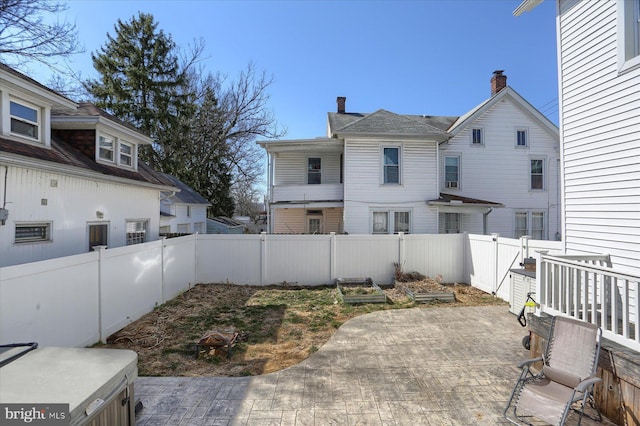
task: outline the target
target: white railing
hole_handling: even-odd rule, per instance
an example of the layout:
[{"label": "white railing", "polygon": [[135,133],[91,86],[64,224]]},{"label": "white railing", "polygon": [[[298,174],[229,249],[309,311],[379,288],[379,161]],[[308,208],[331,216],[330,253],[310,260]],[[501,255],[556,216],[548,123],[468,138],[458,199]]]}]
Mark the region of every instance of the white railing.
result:
[{"label": "white railing", "polygon": [[344,184],[319,184],[317,185],[276,185],[272,187],[271,202],[290,201],[304,202],[305,201],[331,201],[342,200],[344,196]]},{"label": "white railing", "polygon": [[640,304],[638,303],[640,291],[640,276],[618,272],[612,269],[608,256],[550,256],[542,254],[538,265],[536,297],[542,312],[552,315],[558,315],[570,317],[601,326],[605,338],[640,352]]}]

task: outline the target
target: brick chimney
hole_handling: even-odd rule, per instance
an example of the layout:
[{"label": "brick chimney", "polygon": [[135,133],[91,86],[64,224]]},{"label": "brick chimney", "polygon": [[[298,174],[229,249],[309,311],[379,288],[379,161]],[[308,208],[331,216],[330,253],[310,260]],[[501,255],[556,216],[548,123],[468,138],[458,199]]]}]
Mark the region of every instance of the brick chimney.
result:
[{"label": "brick chimney", "polygon": [[498,70],[494,71],[490,81],[491,83],[491,94],[492,96],[496,94],[507,86],[507,76],[503,74],[504,70]]},{"label": "brick chimney", "polygon": [[346,97],[339,97],[341,96],[337,97],[337,112],[340,113],[345,113],[346,111]]}]

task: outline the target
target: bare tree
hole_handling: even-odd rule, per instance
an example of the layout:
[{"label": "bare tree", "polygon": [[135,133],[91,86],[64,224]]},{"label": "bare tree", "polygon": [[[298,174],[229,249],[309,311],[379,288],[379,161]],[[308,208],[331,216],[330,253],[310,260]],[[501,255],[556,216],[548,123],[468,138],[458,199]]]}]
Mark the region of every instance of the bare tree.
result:
[{"label": "bare tree", "polygon": [[50,0],[0,0],[0,60],[10,66],[19,67],[29,62],[38,61],[52,68],[60,60],[80,52],[75,24],[64,21],[61,22],[57,20],[68,7],[62,3]]}]

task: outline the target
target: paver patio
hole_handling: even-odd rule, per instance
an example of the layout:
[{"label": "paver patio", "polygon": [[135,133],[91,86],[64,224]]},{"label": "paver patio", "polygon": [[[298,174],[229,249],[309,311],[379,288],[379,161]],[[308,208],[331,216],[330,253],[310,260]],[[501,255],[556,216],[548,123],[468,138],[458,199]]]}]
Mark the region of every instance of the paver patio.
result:
[{"label": "paver patio", "polygon": [[[502,412],[518,374],[516,361],[528,358],[528,353],[520,342],[526,331],[504,305],[471,307],[422,308],[380,311],[355,318],[345,323],[323,347],[302,363],[278,372],[256,377],[139,377],[135,385],[136,399],[140,399],[144,406],[137,418],[137,425],[367,425],[492,425],[505,423]],[[587,419],[582,424],[598,424]]]}]

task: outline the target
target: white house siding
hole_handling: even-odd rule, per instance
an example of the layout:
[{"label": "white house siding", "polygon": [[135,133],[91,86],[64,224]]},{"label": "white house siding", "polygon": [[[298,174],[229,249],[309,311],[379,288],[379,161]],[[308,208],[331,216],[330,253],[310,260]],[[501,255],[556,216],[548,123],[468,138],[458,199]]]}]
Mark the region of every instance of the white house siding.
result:
[{"label": "white house siding", "polygon": [[561,124],[564,202],[563,223],[566,250],[570,253],[609,253],[615,266],[637,273],[640,262],[640,68],[619,72],[617,45],[619,35],[616,30],[618,8],[623,2],[609,1],[560,2],[559,33],[560,102],[562,107]]},{"label": "white house siding", "polygon": [[[198,230],[195,224],[206,224],[207,210],[207,206],[202,204],[183,204],[173,203],[166,206],[166,204],[163,210],[176,217],[160,217],[160,226],[169,226],[169,233],[182,232],[178,230],[178,225],[188,225],[188,232],[195,232]],[[187,215],[188,206],[190,206],[190,216]],[[204,228],[206,232],[206,225],[200,225],[205,227]]]},{"label": "white house siding", "polygon": [[[159,230],[159,190],[150,189],[76,177],[62,174],[11,166],[0,166],[0,194],[6,197],[6,208],[9,212],[9,217],[4,226],[0,226],[0,267],[89,252],[88,224],[109,223],[108,237],[109,247],[126,246],[125,224],[127,220],[148,220],[147,241],[157,240]],[[51,242],[25,243],[15,244],[15,222],[51,222]],[[4,183],[4,175],[7,170],[7,186],[5,192]]]},{"label": "white house siding", "polygon": [[[425,201],[438,198],[437,175],[436,143],[423,141],[388,141],[347,139],[345,143],[344,161],[345,165],[344,212],[344,229],[349,234],[372,234],[372,210],[411,211],[411,233],[437,233],[438,228],[437,211],[427,206]],[[401,185],[382,185],[381,150],[383,146],[396,146],[401,145]]]},{"label": "white house siding", "polygon": [[296,152],[281,152],[276,155],[274,161],[274,185],[302,185],[307,183],[307,157],[321,157],[322,184],[333,184],[340,183],[340,154],[324,152],[320,153],[306,152],[294,151]]},{"label": "white house siding", "polygon": [[[441,145],[440,162],[442,192],[461,196],[502,203],[505,208],[496,208],[488,215],[487,233],[497,233],[505,237],[514,237],[515,211],[541,211],[545,213],[546,239],[555,239],[560,229],[559,158],[559,142],[532,118],[518,107],[506,96],[446,144]],[[450,155],[460,155],[460,185],[458,189],[445,188],[444,169],[444,157]],[[544,191],[530,189],[530,159],[545,159]],[[479,234],[483,232],[482,214],[476,214],[469,217],[464,221],[465,227],[462,231]],[[472,128],[482,128],[484,132],[484,144],[480,146],[472,146],[470,133]],[[516,129],[528,129],[528,147],[516,147]]]}]

